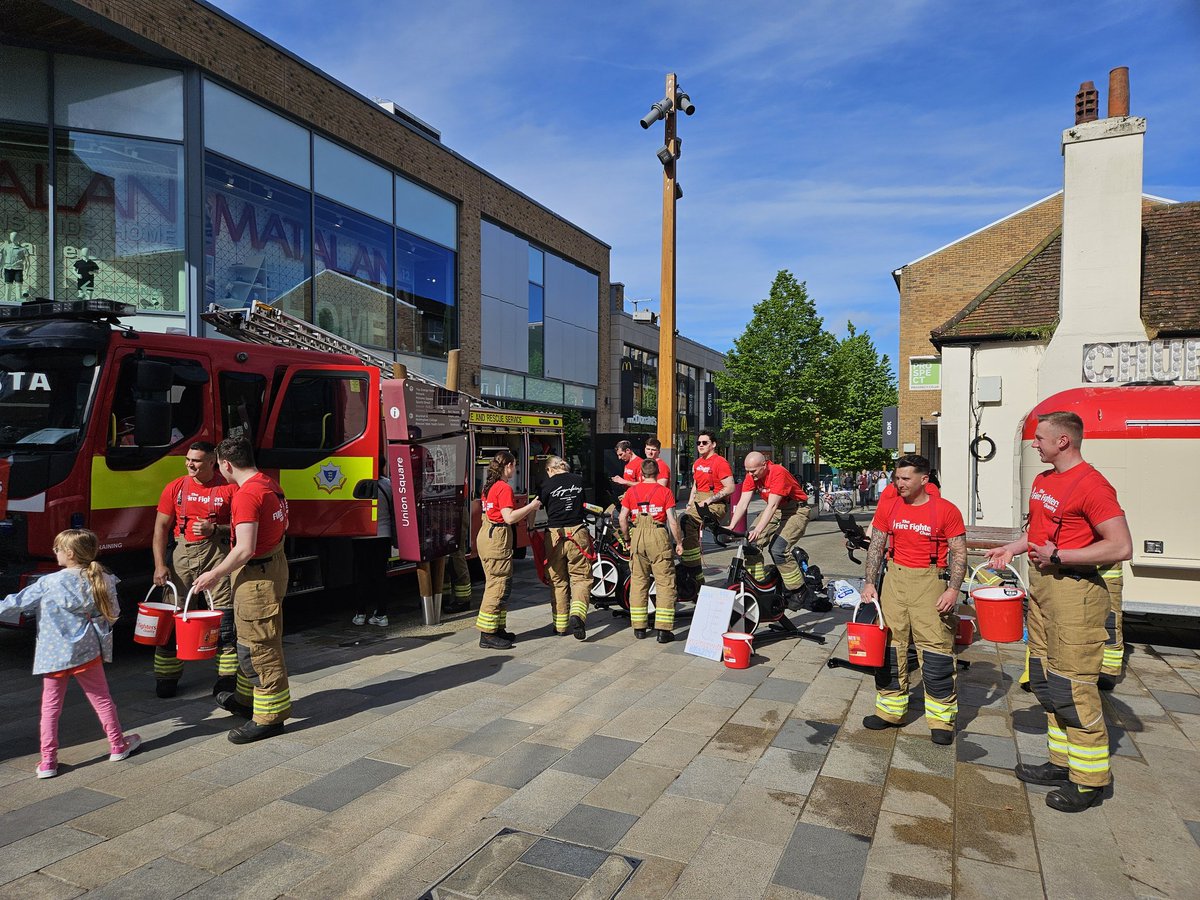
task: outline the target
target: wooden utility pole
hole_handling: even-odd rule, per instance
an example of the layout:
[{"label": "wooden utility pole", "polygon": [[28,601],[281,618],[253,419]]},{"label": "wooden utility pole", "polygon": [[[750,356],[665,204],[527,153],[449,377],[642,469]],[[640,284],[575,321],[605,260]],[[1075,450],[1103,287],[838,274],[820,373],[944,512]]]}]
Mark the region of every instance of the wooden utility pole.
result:
[{"label": "wooden utility pole", "polygon": [[661,274],[659,324],[660,329],[658,370],[657,435],[664,451],[674,466],[677,389],[676,384],[676,213],[677,191],[676,163],[678,155],[675,101],[677,94],[677,75],[673,73],[667,75],[665,97],[672,101],[671,109],[663,116],[665,128],[665,144],[672,157],[669,162],[664,163]]}]

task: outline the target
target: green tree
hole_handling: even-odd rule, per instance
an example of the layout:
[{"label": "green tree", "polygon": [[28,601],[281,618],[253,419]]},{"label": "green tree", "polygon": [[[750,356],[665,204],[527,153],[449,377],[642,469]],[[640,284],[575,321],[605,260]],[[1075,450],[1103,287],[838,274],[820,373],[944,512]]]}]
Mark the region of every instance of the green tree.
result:
[{"label": "green tree", "polygon": [[780,460],[785,445],[811,445],[817,430],[817,420],[825,414],[831,395],[828,360],[838,341],[826,331],[806,288],[787,270],[779,271],[766,298],[755,305],[750,321],[727,355],[725,372],[715,374],[726,422],[737,440],[768,443],[774,448],[775,458]]},{"label": "green tree", "polygon": [[856,470],[882,467],[891,457],[891,451],[882,448],[881,423],[883,409],[897,403],[897,384],[887,354],[880,356],[868,333],[858,333],[853,323],[847,322],[847,337],[840,342],[829,359],[835,390],[833,406],[823,415],[821,434],[822,454],[831,465]]}]

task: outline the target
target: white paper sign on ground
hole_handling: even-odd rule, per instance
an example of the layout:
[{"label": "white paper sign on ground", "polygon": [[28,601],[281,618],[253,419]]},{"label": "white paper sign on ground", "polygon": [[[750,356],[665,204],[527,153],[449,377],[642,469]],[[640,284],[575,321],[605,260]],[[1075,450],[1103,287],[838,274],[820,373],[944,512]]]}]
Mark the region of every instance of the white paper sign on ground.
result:
[{"label": "white paper sign on ground", "polygon": [[685,648],[686,653],[718,661],[723,657],[723,634],[728,631],[736,595],[734,591],[704,585],[700,589],[692,619]]}]

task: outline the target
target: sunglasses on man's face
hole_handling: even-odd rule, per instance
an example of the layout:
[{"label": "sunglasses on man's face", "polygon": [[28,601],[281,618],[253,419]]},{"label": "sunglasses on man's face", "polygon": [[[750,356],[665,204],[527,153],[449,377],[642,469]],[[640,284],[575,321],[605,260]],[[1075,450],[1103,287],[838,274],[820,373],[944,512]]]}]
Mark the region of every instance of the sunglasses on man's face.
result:
[{"label": "sunglasses on man's face", "polygon": [[711,444],[711,441],[705,440],[698,440],[697,443],[698,446],[705,446]]}]

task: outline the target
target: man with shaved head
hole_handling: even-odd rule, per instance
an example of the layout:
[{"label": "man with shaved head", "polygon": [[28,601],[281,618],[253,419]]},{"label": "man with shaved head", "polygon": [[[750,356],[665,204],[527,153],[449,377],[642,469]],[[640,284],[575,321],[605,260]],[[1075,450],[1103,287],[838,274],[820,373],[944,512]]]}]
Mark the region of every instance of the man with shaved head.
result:
[{"label": "man with shaved head", "polygon": [[1063,812],[1079,812],[1096,803],[1111,780],[1108,737],[1098,687],[1103,660],[1110,600],[1102,569],[1132,557],[1132,541],[1127,522],[1110,482],[1082,458],[1083,422],[1077,414],[1066,410],[1039,415],[1032,447],[1050,468],[1035,477],[1030,494],[1027,533],[1015,541],[987,552],[990,565],[1003,569],[1020,553],[1028,553],[1030,600],[1027,618],[1030,686],[1047,713],[1049,762],[1039,765],[1021,763],[1015,773],[1023,781],[1055,787],[1046,797],[1047,806]]},{"label": "man with shaved head", "polygon": [[743,493],[734,510],[729,527],[733,530],[746,514],[750,502],[756,493],[767,503],[747,535],[747,540],[759,551],[747,558],[747,569],[754,578],[766,576],[762,553],[769,552],[779,572],[791,608],[797,608],[803,585],[803,574],[792,553],[806,529],[809,512],[807,495],[793,476],[782,466],[770,461],[761,453],[755,451],[746,455],[744,463],[747,474],[742,486]]}]

